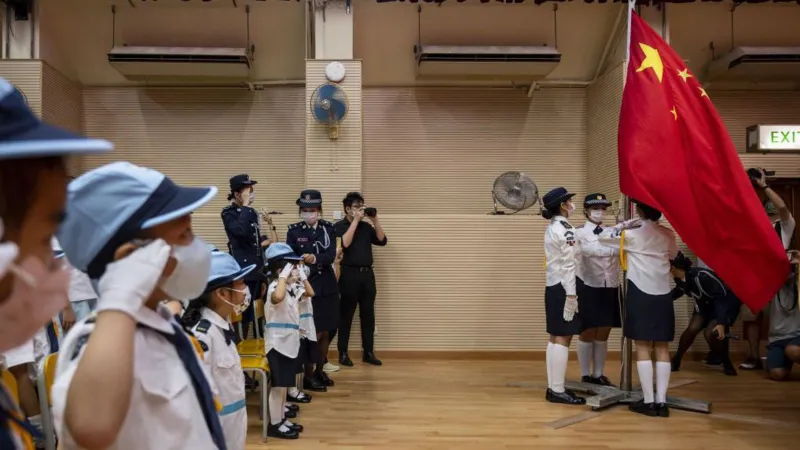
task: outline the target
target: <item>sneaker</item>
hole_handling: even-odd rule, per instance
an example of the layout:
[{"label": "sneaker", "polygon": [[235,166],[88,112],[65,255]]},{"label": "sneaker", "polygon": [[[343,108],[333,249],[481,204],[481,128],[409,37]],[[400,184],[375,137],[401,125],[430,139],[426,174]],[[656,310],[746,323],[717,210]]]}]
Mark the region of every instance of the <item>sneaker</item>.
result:
[{"label": "sneaker", "polygon": [[739,366],[739,368],[743,370],[757,370],[762,368],[763,366],[760,360],[758,360],[749,358],[742,362]]},{"label": "sneaker", "polygon": [[340,370],[340,366],[334,365],[329,362],[326,362],[323,367],[323,371],[329,373],[331,373],[336,372]]}]

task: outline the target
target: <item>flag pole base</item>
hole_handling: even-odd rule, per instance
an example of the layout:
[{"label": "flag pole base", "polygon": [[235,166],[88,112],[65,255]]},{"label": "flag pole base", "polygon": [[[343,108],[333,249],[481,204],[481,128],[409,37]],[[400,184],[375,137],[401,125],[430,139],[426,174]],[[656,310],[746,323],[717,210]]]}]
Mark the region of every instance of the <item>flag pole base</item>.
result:
[{"label": "flag pole base", "polygon": [[[634,403],[642,399],[642,392],[639,390],[626,391],[616,387],[608,386],[601,386],[588,383],[567,381],[565,385],[566,388],[579,393],[588,394],[592,395],[586,398],[586,404],[594,411],[600,410],[617,405]],[[667,405],[671,408],[697,413],[710,414],[712,410],[712,403],[707,401],[678,397],[667,396]]]}]

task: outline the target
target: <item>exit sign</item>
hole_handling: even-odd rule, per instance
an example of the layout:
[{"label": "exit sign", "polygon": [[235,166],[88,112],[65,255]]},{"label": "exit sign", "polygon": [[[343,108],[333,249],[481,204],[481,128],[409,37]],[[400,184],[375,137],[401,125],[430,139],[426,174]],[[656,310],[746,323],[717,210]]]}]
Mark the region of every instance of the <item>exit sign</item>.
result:
[{"label": "exit sign", "polygon": [[755,125],[747,128],[747,152],[800,152],[800,125]]}]

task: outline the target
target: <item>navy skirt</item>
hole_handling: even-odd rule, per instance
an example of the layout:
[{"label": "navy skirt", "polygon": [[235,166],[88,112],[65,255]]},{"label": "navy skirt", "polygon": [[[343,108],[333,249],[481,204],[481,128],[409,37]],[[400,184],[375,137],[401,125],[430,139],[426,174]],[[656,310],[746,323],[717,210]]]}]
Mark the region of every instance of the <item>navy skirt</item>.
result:
[{"label": "navy skirt", "polygon": [[585,285],[582,280],[578,278],[577,283],[579,310],[582,319],[583,331],[590,328],[605,327],[619,328],[622,322],[618,288],[598,288]]},{"label": "navy skirt", "polygon": [[297,363],[295,358],[290,358],[276,350],[272,349],[267,354],[267,359],[269,364],[271,385],[273,387],[293,387],[297,384],[295,380]]},{"label": "navy skirt", "polygon": [[640,290],[631,280],[627,280],[627,287],[625,305],[624,336],[634,340],[661,342],[670,342],[674,340],[675,328],[675,315],[672,298],[670,293],[655,295],[648,294]]},{"label": "navy skirt", "polygon": [[546,287],[545,294],[546,332],[552,336],[571,336],[580,334],[582,327],[582,312],[579,305],[579,312],[575,314],[573,320],[569,322],[565,321],[563,317],[563,312],[566,300],[566,291],[560,283],[555,285]]}]

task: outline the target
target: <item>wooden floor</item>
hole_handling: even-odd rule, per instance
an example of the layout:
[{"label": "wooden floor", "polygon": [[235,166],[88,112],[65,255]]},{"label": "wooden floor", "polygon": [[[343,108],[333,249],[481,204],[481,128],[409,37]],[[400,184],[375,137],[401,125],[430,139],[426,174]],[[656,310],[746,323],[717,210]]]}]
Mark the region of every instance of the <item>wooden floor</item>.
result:
[{"label": "wooden floor", "polygon": [[[589,408],[554,405],[545,402],[542,388],[508,387],[515,383],[546,383],[544,361],[441,361],[396,359],[384,361],[384,367],[370,367],[360,364],[333,374],[336,386],[327,393],[315,394],[312,403],[304,405],[296,421],[306,428],[300,439],[292,441],[272,439],[266,444],[261,443],[256,398],[250,399],[250,424],[247,449],[317,449],[321,448],[420,449],[424,448],[491,449],[610,449],[651,450],[722,449],[775,450],[800,448],[800,382],[777,383],[765,380],[762,373],[742,372],[739,377],[729,377],[695,362],[688,362],[680,373],[673,373],[672,381],[693,380],[698,382],[671,390],[671,394],[713,401],[714,414],[705,415],[676,411],[667,419],[638,416],[621,407],[610,408],[589,420],[556,430],[547,425],[559,419],[586,413]],[[571,355],[570,380],[578,375],[577,363]],[[608,362],[616,374],[619,362]]]}]

